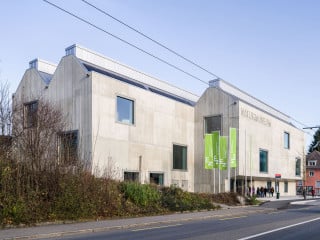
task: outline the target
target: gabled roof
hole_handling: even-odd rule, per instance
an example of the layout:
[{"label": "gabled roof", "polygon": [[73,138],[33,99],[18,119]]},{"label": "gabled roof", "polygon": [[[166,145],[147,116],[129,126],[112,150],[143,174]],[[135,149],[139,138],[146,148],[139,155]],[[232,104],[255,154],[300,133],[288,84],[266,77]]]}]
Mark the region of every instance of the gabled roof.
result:
[{"label": "gabled roof", "polygon": [[66,49],[66,55],[73,55],[80,60],[80,61],[88,71],[94,71],[127,83],[146,90],[183,103],[192,106],[199,100],[199,96],[172,85],[168,83],[155,78],[148,75],[116,61],[93,51],[78,45],[74,44]]},{"label": "gabled roof", "polygon": [[320,152],[316,150],[314,150],[314,151],[310,153],[306,156],[306,160],[320,160]]},{"label": "gabled roof", "polygon": [[[306,157],[306,168],[311,169],[319,169],[320,167],[320,152],[316,150],[312,151],[314,152],[309,153]],[[309,165],[308,164],[309,161],[316,161],[316,165],[311,166]]]}]

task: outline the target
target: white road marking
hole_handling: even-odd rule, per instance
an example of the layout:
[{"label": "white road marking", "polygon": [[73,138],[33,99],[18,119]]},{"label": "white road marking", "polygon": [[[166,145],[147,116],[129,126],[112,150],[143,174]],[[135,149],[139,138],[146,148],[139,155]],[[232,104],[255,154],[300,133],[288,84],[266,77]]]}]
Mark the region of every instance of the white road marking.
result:
[{"label": "white road marking", "polygon": [[156,229],[165,228],[179,226],[183,224],[175,224],[173,225],[158,226],[154,227],[145,228],[130,230],[134,232],[141,231]]},{"label": "white road marking", "polygon": [[249,236],[243,238],[237,239],[240,240],[245,240],[250,239],[264,235],[278,231],[289,228],[304,224],[319,220],[320,220],[320,216],[319,218],[317,218],[306,221],[294,224],[284,227],[275,229],[268,231],[258,234]]}]

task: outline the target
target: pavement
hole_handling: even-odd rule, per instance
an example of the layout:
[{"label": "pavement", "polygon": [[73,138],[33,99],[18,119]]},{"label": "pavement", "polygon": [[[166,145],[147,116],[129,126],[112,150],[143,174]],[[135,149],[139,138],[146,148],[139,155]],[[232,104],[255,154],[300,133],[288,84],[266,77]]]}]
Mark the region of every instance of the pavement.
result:
[{"label": "pavement", "polygon": [[[275,196],[273,197],[257,198],[263,203],[259,206],[229,206],[223,205],[221,210],[191,212],[177,213],[165,215],[133,218],[115,219],[76,223],[54,223],[42,224],[39,226],[31,227],[9,228],[0,230],[0,240],[15,239],[35,239],[55,237],[69,236],[77,234],[124,229],[138,227],[142,227],[160,224],[173,224],[178,222],[182,222],[214,218],[219,218],[217,219],[247,215],[268,212],[270,212],[270,208],[276,211],[286,204],[289,203],[302,201],[306,200],[301,196],[281,196],[278,200]],[[314,198],[307,196],[307,200],[315,199],[319,197]]]}]

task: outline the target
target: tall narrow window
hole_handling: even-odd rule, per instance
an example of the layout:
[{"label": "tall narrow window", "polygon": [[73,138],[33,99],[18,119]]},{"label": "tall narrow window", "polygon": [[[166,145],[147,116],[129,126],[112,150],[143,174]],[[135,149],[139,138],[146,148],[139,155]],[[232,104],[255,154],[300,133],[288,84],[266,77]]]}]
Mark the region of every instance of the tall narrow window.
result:
[{"label": "tall narrow window", "polygon": [[187,147],[185,146],[173,145],[173,169],[183,170],[187,170]]},{"label": "tall narrow window", "polygon": [[260,148],[260,160],[259,158],[260,162],[259,164],[260,166],[260,172],[264,172],[267,173],[268,171],[268,152],[264,150],[261,150]]},{"label": "tall narrow window", "polygon": [[213,131],[217,131],[219,130],[222,135],[222,119],[221,115],[216,115],[218,116],[214,116],[206,117],[204,119],[205,129],[205,133],[211,133]]},{"label": "tall narrow window", "polygon": [[24,106],[24,128],[28,128],[35,127],[37,124],[37,117],[38,105],[38,101],[32,101],[34,102],[25,103]]},{"label": "tall narrow window", "polygon": [[301,174],[301,159],[300,158],[296,158],[296,168],[295,172],[296,176],[300,176]]},{"label": "tall narrow window", "polygon": [[288,132],[284,132],[284,147],[285,149],[289,149],[290,147],[290,134]]},{"label": "tall narrow window", "polygon": [[59,159],[61,164],[66,165],[73,165],[77,162],[78,156],[78,131],[71,131],[67,132],[63,132],[59,134]]},{"label": "tall narrow window", "polygon": [[119,122],[133,125],[134,123],[134,101],[129,99],[118,96],[117,97],[117,121]]},{"label": "tall narrow window", "polygon": [[284,183],[284,192],[287,193],[288,191],[288,182],[286,180]]}]

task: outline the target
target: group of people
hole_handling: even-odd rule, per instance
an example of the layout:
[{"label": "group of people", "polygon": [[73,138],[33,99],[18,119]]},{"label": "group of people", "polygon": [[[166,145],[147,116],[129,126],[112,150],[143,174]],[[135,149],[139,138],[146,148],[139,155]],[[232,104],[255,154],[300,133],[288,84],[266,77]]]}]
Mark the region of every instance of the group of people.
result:
[{"label": "group of people", "polygon": [[[267,197],[267,193],[269,197],[273,197],[274,191],[274,187],[265,187],[261,186],[256,189],[256,196],[259,197]],[[255,194],[255,189],[253,186],[252,190],[249,186],[247,193],[247,194],[252,193],[250,194]]]}]

